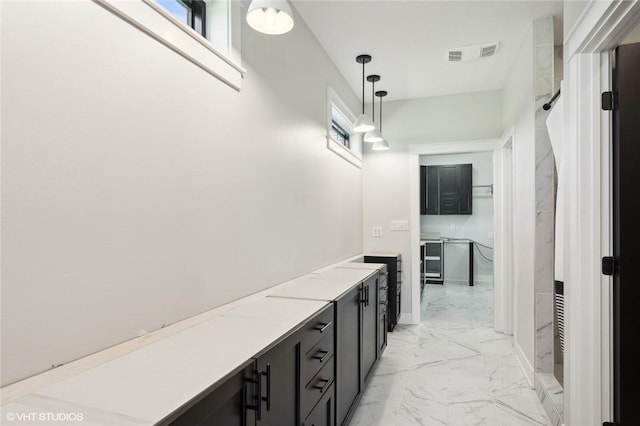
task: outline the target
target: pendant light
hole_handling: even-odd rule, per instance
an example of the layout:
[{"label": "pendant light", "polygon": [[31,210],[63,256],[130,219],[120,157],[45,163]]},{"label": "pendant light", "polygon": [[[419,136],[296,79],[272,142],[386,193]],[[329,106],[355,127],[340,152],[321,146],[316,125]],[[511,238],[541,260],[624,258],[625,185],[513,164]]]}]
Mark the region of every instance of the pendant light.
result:
[{"label": "pendant light", "polygon": [[[388,150],[390,147],[387,141],[383,137],[382,140],[378,142],[375,142],[373,146],[372,145],[372,150],[381,151]],[[382,98],[388,94],[387,91],[379,91],[375,92],[375,96],[380,97],[380,118],[379,122],[380,130],[380,135],[382,128]]]},{"label": "pendant light", "polygon": [[259,32],[271,35],[277,35],[289,32],[294,27],[293,14],[291,8],[286,0],[253,0],[250,5],[246,17],[247,23],[255,30]]},{"label": "pendant light", "polygon": [[[371,143],[381,142],[385,138],[383,138],[381,133],[375,128],[365,133],[363,140],[364,142]],[[380,80],[380,75],[369,75],[366,80],[372,83],[372,114],[373,120],[375,123],[375,83]]]},{"label": "pendant light", "polygon": [[366,54],[356,56],[356,62],[362,64],[362,114],[358,116],[354,124],[353,132],[363,133],[375,129],[375,126],[373,122],[365,113],[365,102],[364,98],[365,80],[365,64],[371,61],[371,56]]}]

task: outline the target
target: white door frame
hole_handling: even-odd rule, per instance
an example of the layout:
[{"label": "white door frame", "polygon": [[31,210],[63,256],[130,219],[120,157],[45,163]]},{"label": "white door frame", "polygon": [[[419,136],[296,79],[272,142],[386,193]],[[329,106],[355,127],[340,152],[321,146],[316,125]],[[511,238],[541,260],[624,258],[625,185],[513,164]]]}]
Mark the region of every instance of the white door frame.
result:
[{"label": "white door frame", "polygon": [[601,0],[590,2],[571,32],[565,37],[564,50],[565,82],[563,86],[566,148],[564,152],[567,192],[565,259],[566,344],[565,355],[565,421],[568,426],[600,426],[602,421],[612,421],[611,292],[610,278],[600,275],[600,257],[611,254],[610,211],[610,149],[611,143],[610,114],[600,110],[600,94],[610,89],[608,51],[618,45],[640,17],[640,5],[638,1]]},{"label": "white door frame", "polygon": [[[498,210],[503,211],[503,206],[511,206],[512,202],[509,191],[503,191],[504,185],[502,178],[504,161],[496,161],[496,157],[502,159],[504,148],[510,144],[513,138],[513,130],[511,127],[500,139],[436,143],[414,144],[410,146],[410,203],[411,213],[410,220],[411,246],[410,250],[412,270],[411,284],[412,294],[412,323],[420,323],[420,216],[419,202],[420,198],[419,185],[420,155],[437,155],[456,154],[476,152],[494,152],[494,158],[494,236],[494,258],[503,260],[494,264],[494,326],[497,331],[511,333],[513,321],[512,298],[508,303],[505,297],[512,297],[512,281],[504,278],[508,276],[509,271],[504,269],[511,266],[502,259],[510,259],[511,250],[505,244],[504,240],[508,234],[505,221],[496,219]],[[501,271],[496,271],[499,266]]]}]

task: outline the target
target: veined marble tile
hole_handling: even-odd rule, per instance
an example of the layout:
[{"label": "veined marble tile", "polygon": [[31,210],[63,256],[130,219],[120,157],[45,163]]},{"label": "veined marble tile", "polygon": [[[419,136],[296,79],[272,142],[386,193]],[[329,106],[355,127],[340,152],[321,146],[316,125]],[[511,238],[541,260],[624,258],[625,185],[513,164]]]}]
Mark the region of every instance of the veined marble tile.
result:
[{"label": "veined marble tile", "polygon": [[534,254],[534,259],[535,273],[534,278],[535,282],[534,287],[536,292],[543,293],[552,293],[554,282],[553,276],[554,254],[554,215],[553,211],[536,211],[536,230]]},{"label": "veined marble tile", "polygon": [[554,360],[553,353],[553,294],[549,293],[536,293],[535,298],[535,349],[536,353],[535,368],[536,372],[553,373]]},{"label": "veined marble tile", "polygon": [[389,343],[354,415],[351,425],[362,426],[464,425],[510,426],[515,425],[551,425],[535,393],[528,385],[514,355],[512,337],[493,331],[492,285],[472,286],[446,283],[442,286],[432,285],[425,287],[421,306],[422,320],[419,326],[398,326],[394,332],[389,334]]}]

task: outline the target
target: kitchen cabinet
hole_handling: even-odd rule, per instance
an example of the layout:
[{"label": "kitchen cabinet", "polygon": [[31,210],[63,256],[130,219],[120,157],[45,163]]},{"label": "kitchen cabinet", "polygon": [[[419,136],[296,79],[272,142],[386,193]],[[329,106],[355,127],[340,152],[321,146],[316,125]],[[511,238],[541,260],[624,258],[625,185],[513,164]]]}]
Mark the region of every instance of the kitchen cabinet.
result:
[{"label": "kitchen cabinet", "polygon": [[381,253],[377,254],[371,254],[365,255],[364,259],[365,263],[381,263],[387,265],[387,309],[387,317],[388,331],[392,332],[398,322],[400,314],[402,278],[402,259],[399,253]]},{"label": "kitchen cabinet", "polygon": [[386,266],[380,273],[380,278],[378,288],[378,321],[379,319],[378,328],[378,358],[379,360],[387,345],[387,316],[388,294],[388,286],[387,281],[388,274]]},{"label": "kitchen cabinet", "polygon": [[421,166],[420,179],[420,194],[421,200],[420,215],[472,215],[472,164],[457,164],[455,165]]},{"label": "kitchen cabinet", "polygon": [[336,321],[337,326],[335,346],[336,356],[336,425],[347,425],[358,403],[361,393],[371,376],[379,354],[378,341],[379,308],[378,303],[379,285],[379,274],[375,274],[360,285],[354,288],[335,301]]},{"label": "kitchen cabinet", "polygon": [[202,425],[217,426],[255,426],[256,419],[255,412],[247,408],[255,403],[256,387],[251,381],[255,375],[255,360],[250,360],[243,365],[240,370],[225,380],[202,393],[171,416],[172,420],[168,419],[160,424],[169,424],[173,426],[198,426]]},{"label": "kitchen cabinet", "polygon": [[300,357],[300,333],[295,333],[256,359],[257,372],[260,377],[257,403],[261,405],[257,409],[257,426],[297,426],[299,417],[297,402],[300,389],[300,375],[298,366]]}]

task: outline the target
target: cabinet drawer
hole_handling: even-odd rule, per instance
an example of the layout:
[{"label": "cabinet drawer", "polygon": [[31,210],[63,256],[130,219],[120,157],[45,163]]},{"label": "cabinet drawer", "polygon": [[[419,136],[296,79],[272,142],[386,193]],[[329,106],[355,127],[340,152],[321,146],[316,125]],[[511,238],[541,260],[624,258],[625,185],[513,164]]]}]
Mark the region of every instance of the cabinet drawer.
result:
[{"label": "cabinet drawer", "polygon": [[306,354],[304,354],[301,368],[302,370],[302,384],[306,386],[318,372],[322,368],[329,362],[333,362],[334,346],[334,339],[333,328],[331,331],[325,332],[326,335],[312,348],[308,350]]},{"label": "cabinet drawer", "polygon": [[316,405],[321,398],[332,388],[332,384],[334,381],[334,359],[332,356],[315,376],[311,380],[305,387],[300,398],[301,402],[301,411],[304,418],[308,415]]},{"label": "cabinet drawer", "polygon": [[321,399],[312,411],[304,421],[302,426],[334,426],[335,398],[334,385],[331,386],[324,394]]},{"label": "cabinet drawer", "polygon": [[301,353],[306,354],[320,340],[325,336],[329,334],[333,335],[334,309],[332,303],[328,307],[313,318],[303,327],[301,338]]}]

